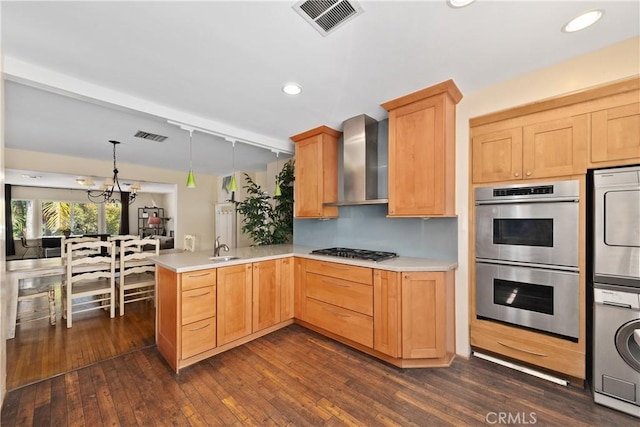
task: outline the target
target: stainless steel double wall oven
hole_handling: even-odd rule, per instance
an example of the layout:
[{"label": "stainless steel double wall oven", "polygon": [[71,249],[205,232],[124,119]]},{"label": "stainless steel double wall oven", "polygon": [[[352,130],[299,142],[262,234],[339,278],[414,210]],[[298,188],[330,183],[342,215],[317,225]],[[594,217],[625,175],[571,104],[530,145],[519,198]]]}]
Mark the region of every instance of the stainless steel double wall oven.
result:
[{"label": "stainless steel double wall oven", "polygon": [[478,318],[494,320],[549,333],[574,341],[579,338],[579,293],[579,180],[546,183],[475,188],[476,219],[476,314]]}]

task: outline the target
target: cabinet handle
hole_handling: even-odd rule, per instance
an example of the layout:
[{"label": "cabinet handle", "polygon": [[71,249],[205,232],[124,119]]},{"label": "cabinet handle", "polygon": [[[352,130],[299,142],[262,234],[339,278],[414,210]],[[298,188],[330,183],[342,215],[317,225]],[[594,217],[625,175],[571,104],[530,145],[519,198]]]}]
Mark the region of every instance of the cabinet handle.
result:
[{"label": "cabinet handle", "polygon": [[208,291],[206,292],[201,294],[195,295],[189,295],[189,298],[196,298],[201,297],[207,295],[211,293],[212,292]]},{"label": "cabinet handle", "polygon": [[328,280],[322,280],[323,283],[328,285],[337,286],[335,287],[349,288],[350,286],[345,284],[341,284],[327,281]]},{"label": "cabinet handle", "polygon": [[504,343],[499,341],[497,341],[499,344],[505,347],[515,350],[542,357],[547,357],[549,356],[543,353],[540,353],[529,350],[523,349],[513,346]]},{"label": "cabinet handle", "polygon": [[532,172],[531,171],[527,171],[526,174],[526,176],[531,176]]},{"label": "cabinet handle", "polygon": [[514,175],[515,177],[519,177],[520,176],[519,172],[515,172]]},{"label": "cabinet handle", "polygon": [[329,309],[325,308],[323,308],[323,310],[331,314],[341,317],[351,317],[350,315],[333,311]]},{"label": "cabinet handle", "polygon": [[212,273],[207,272],[207,273],[196,274],[192,275],[188,275],[187,277],[202,277],[210,275]]},{"label": "cabinet handle", "polygon": [[324,267],[331,268],[339,270],[348,270],[351,268],[349,267],[344,267],[332,265],[326,264],[323,263],[322,266]]},{"label": "cabinet handle", "polygon": [[190,331],[197,331],[202,330],[209,327],[210,325],[211,324],[207,324],[198,328],[190,329],[188,330]]}]

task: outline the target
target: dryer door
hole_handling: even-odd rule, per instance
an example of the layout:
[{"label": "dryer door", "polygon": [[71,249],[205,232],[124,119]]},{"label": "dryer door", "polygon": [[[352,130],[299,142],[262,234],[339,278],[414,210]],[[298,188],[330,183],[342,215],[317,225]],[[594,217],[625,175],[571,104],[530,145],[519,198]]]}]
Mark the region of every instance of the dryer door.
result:
[{"label": "dryer door", "polygon": [[640,318],[629,322],[621,326],[616,332],[615,339],[616,349],[622,358],[631,368],[640,373]]}]

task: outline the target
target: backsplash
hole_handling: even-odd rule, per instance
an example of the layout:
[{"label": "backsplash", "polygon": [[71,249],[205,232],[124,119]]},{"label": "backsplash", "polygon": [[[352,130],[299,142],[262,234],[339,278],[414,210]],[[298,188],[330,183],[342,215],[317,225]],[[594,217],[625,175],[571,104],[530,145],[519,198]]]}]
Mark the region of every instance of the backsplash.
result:
[{"label": "backsplash", "polygon": [[444,260],[457,260],[457,218],[386,218],[388,205],[360,205],[339,207],[339,218],[330,220],[320,220],[304,219],[294,220],[293,244],[321,248],[336,247],[344,247],[395,252],[402,256],[439,259]]}]

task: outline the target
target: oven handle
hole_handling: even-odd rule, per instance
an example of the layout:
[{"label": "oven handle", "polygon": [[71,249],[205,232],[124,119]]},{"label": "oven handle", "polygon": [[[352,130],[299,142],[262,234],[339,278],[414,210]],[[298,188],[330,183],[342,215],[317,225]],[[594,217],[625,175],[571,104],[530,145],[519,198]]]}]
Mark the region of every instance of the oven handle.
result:
[{"label": "oven handle", "polygon": [[492,259],[480,258],[476,258],[476,262],[488,264],[492,264],[510,266],[519,266],[524,267],[537,268],[547,270],[551,270],[560,271],[579,274],[579,268],[570,266],[553,265],[534,263],[530,263],[515,261],[507,261]]},{"label": "oven handle", "polygon": [[528,199],[521,199],[499,200],[489,200],[475,201],[475,205],[492,205],[515,204],[522,204],[551,203],[557,203],[568,202],[575,203],[579,202],[579,197],[559,197],[557,198]]}]

